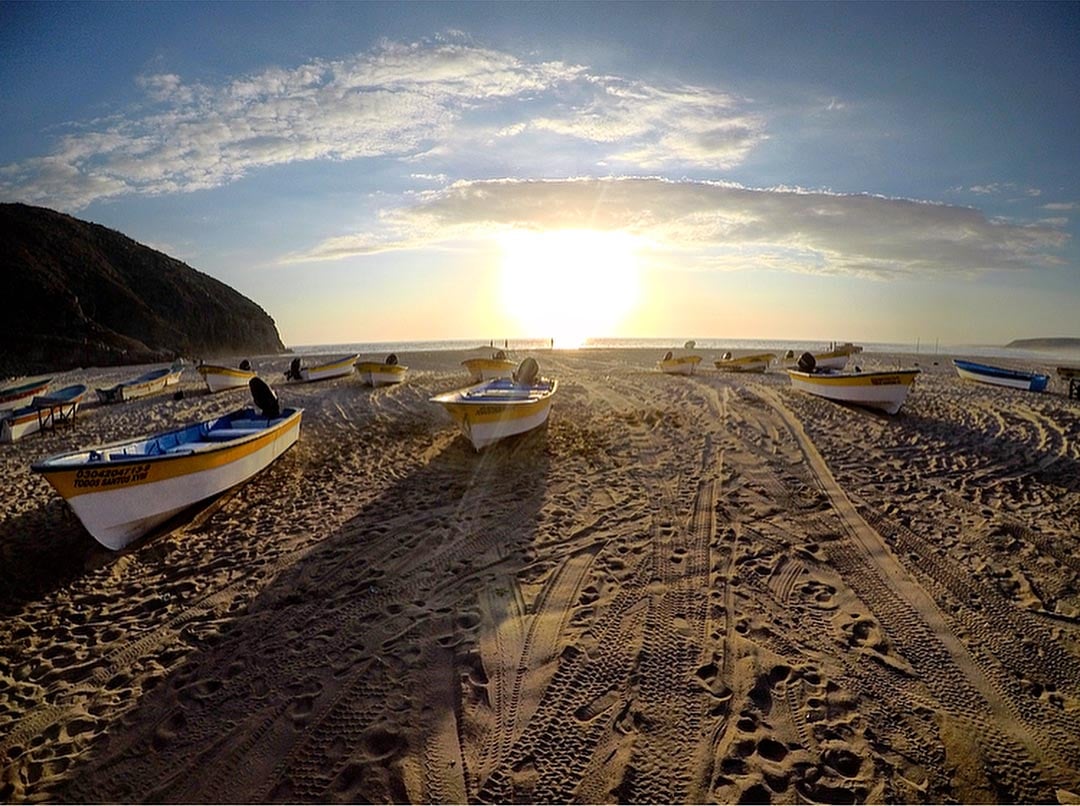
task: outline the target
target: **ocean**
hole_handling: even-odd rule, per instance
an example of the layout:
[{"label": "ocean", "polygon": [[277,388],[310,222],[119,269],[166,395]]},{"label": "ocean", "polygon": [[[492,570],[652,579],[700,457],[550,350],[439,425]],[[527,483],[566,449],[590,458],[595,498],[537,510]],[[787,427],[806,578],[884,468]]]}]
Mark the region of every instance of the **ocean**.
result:
[{"label": "ocean", "polygon": [[[392,352],[401,355],[417,352],[449,350],[469,350],[488,346],[520,352],[549,349],[552,343],[547,339],[511,339],[507,340],[458,339],[454,340],[374,342],[290,346],[297,355],[360,354],[385,355]],[[932,356],[971,358],[998,358],[1039,361],[1080,360],[1080,354],[1072,352],[1027,350],[993,345],[945,345],[933,343],[894,343],[856,342],[868,353],[899,353]],[[816,351],[827,349],[830,343],[823,341],[700,338],[694,340],[696,350],[717,352],[755,350],[784,353],[790,350],[800,353],[809,350]],[[682,348],[688,340],[683,338],[601,338],[586,340],[583,349],[610,349],[633,348],[654,349],[660,352]]]}]

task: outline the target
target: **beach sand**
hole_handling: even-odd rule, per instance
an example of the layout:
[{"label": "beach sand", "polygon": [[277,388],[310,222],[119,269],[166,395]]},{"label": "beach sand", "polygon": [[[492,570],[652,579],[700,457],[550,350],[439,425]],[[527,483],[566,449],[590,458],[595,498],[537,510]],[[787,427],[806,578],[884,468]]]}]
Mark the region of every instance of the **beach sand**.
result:
[{"label": "beach sand", "polygon": [[[264,473],[168,530],[115,553],[100,547],[29,463],[52,453],[157,430],[247,405],[245,390],[208,395],[193,369],[184,374],[182,401],[167,395],[80,411],[75,425],[0,446],[0,799],[10,802],[777,802],[1080,802],[1080,406],[1056,377],[1045,395],[962,382],[946,357],[857,355],[864,369],[919,365],[923,371],[899,416],[889,417],[796,393],[783,372],[741,375],[713,372],[711,352],[693,378],[662,375],[649,349],[533,352],[559,386],[548,427],[477,454],[430,395],[464,385],[463,350],[399,356],[411,368],[404,384],[372,390],[354,377],[286,386],[287,355],[255,362],[286,404],[305,407],[301,440]],[[146,368],[69,372],[57,381],[109,385]]]}]

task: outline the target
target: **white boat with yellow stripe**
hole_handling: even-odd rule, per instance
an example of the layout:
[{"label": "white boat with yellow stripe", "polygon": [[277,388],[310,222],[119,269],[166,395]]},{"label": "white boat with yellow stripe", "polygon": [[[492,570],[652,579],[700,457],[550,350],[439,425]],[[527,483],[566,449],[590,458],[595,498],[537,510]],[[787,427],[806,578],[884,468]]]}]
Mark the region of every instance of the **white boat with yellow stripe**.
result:
[{"label": "white boat with yellow stripe", "polygon": [[211,393],[238,388],[247,388],[251,379],[256,377],[256,372],[251,369],[249,362],[245,360],[236,368],[212,364],[199,364],[196,369],[203,379]]},{"label": "white boat with yellow stripe", "polygon": [[29,403],[35,395],[43,394],[52,380],[52,376],[40,376],[36,377],[24,377],[16,378],[0,384],[0,411],[6,411],[22,407]]},{"label": "white boat with yellow stripe", "polygon": [[74,384],[46,396],[35,396],[30,405],[12,411],[0,413],[0,442],[15,442],[25,436],[50,428],[56,423],[73,420],[76,411],[88,389],[85,384]]},{"label": "white boat with yellow stripe", "polygon": [[355,369],[355,365],[359,358],[359,353],[308,367],[304,367],[299,357],[293,359],[289,369],[285,374],[287,379],[308,382],[326,380],[351,375]]},{"label": "white boat with yellow stripe", "polygon": [[799,369],[787,369],[793,388],[801,391],[838,402],[852,404],[882,410],[889,414],[896,414],[904,403],[920,371],[916,369],[907,369],[887,371],[849,372],[828,369],[824,370],[806,371]]},{"label": "white boat with yellow stripe", "polygon": [[399,364],[396,354],[390,354],[383,362],[373,361],[358,361],[355,366],[363,382],[373,387],[401,383],[404,379],[409,367]]},{"label": "white boat with yellow stripe", "polygon": [[270,464],[298,440],[303,409],[280,409],[272,391],[257,378],[251,385],[259,409],[248,408],[165,432],[53,456],[32,465],[62,496],[92,536],[109,549],[119,550],[189,507],[217,495],[249,479]]},{"label": "white boat with yellow stripe", "polygon": [[110,388],[98,388],[96,392],[100,403],[111,403],[128,401],[152,395],[163,391],[170,375],[175,371],[169,368],[164,368],[147,372],[138,377]]},{"label": "white boat with yellow stripe", "polygon": [[471,382],[476,383],[499,378],[511,378],[517,366],[515,362],[507,358],[504,352],[500,350],[490,357],[476,357],[460,362],[469,371]]},{"label": "white boat with yellow stripe", "polygon": [[820,370],[832,369],[841,370],[845,368],[852,355],[862,352],[862,347],[848,342],[838,345],[832,344],[829,350],[813,353],[816,363],[816,368]]},{"label": "white boat with yellow stripe", "polygon": [[674,356],[670,351],[658,362],[658,366],[661,371],[668,374],[687,375],[693,375],[698,365],[702,361],[702,357],[698,355],[692,355]]},{"label": "white boat with yellow stripe", "polygon": [[533,358],[526,358],[519,367],[513,378],[495,378],[466,388],[431,397],[431,401],[442,405],[456,422],[477,451],[507,437],[528,432],[543,425],[548,419],[557,384],[556,380],[539,377],[537,364]]},{"label": "white boat with yellow stripe", "polygon": [[714,364],[718,370],[736,372],[765,372],[777,356],[772,353],[764,353],[752,354],[733,358],[731,353],[725,353],[721,359],[714,361]]}]

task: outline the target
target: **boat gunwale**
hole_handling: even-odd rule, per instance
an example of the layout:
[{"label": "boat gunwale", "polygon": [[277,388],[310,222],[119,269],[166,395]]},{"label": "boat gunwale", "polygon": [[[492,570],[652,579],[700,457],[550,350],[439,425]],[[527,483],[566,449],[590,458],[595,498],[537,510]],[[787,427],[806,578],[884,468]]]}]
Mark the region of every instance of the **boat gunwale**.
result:
[{"label": "boat gunwale", "polygon": [[304,408],[288,408],[283,415],[274,426],[262,429],[258,432],[239,435],[234,439],[217,442],[192,441],[188,443],[178,443],[178,447],[189,444],[193,446],[190,450],[150,455],[131,454],[85,461],[80,463],[57,464],[58,460],[93,452],[103,453],[109,450],[165,437],[185,431],[189,428],[222,419],[231,415],[254,410],[243,409],[206,420],[190,423],[181,428],[117,441],[53,455],[31,464],[31,470],[42,474],[136,464],[157,463],[190,458],[196,452],[201,456],[208,456],[243,445],[279,431],[303,414]]},{"label": "boat gunwale", "polygon": [[[507,379],[502,378],[487,380],[462,388],[442,393],[429,398],[429,402],[447,405],[482,406],[507,406],[518,407],[544,401],[554,395],[558,385],[558,380],[544,378],[539,380],[549,383],[549,387],[534,396],[512,398],[506,397],[499,398],[465,397],[466,393]],[[537,389],[538,384],[532,384],[519,387],[521,391],[528,392]]]},{"label": "boat gunwale", "polygon": [[961,359],[952,359],[955,367],[971,373],[993,378],[1005,378],[1017,380],[1038,381],[1049,380],[1049,376],[1035,371],[1021,370],[978,363]]}]

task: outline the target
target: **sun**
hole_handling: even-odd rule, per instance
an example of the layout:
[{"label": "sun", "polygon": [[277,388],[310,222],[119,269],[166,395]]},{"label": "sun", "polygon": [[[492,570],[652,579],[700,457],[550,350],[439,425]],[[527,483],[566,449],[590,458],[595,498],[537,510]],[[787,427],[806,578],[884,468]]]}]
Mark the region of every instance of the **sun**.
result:
[{"label": "sun", "polygon": [[575,348],[582,345],[586,338],[607,336],[631,312],[638,300],[640,275],[636,238],[625,233],[584,230],[559,230],[542,232],[515,231],[502,237],[502,304],[529,337],[553,339],[556,347]]}]

